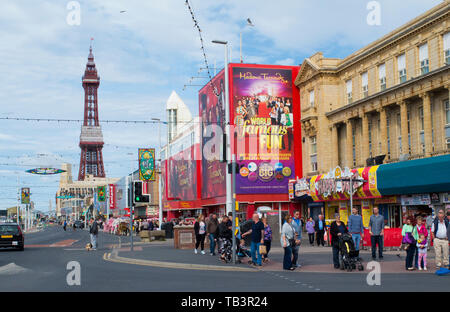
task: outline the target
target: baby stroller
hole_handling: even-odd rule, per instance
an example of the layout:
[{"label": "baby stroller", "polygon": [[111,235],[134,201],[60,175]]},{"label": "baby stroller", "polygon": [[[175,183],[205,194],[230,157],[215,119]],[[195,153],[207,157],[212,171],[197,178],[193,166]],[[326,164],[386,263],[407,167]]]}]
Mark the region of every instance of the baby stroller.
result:
[{"label": "baby stroller", "polygon": [[226,263],[231,262],[232,258],[232,244],[231,240],[224,238],[219,238],[220,247],[219,248],[219,252],[221,256],[221,259]]},{"label": "baby stroller", "polygon": [[346,233],[339,236],[339,247],[341,258],[341,270],[346,270],[350,272],[354,269],[358,268],[359,271],[362,271],[364,268],[359,257],[354,245],[354,243],[351,234]]}]

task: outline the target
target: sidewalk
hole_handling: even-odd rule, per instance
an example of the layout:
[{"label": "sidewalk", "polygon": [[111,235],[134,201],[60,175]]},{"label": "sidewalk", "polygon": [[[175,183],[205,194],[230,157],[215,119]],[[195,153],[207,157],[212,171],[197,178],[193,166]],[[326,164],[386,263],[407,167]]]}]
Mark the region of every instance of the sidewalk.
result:
[{"label": "sidewalk", "polygon": [[[136,243],[132,252],[130,249],[130,244],[122,242],[121,246],[111,246],[114,250],[104,256],[105,260],[140,265],[144,265],[180,269],[192,269],[215,270],[233,271],[237,270],[254,271],[283,271],[282,266],[284,250],[280,247],[275,247],[271,249],[269,255],[270,261],[261,267],[254,267],[247,264],[249,258],[244,258],[241,263],[235,265],[230,263],[225,263],[219,259],[219,256],[210,256],[209,250],[205,250],[206,254],[202,255],[200,251],[196,255],[192,249],[186,250],[174,249],[173,244],[173,240],[168,240],[164,242]],[[331,247],[312,247],[308,245],[300,247],[299,263],[303,266],[293,272],[339,273],[348,272],[332,268],[332,251]],[[407,272],[413,274],[435,274],[434,250],[430,250],[428,254],[428,271],[420,271],[416,270],[411,272],[405,270],[405,251],[385,251],[383,260],[379,262],[381,266],[381,273],[403,273]],[[361,251],[361,256],[365,270],[361,272],[355,270],[349,274],[367,274],[368,270],[367,263],[372,260],[370,251]]]}]

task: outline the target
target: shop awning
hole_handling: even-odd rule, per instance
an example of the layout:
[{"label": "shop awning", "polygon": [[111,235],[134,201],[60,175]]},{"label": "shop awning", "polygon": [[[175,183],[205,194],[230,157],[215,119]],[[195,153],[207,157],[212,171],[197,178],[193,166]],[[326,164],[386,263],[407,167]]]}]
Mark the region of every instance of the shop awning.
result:
[{"label": "shop awning", "polygon": [[378,189],[382,195],[400,195],[450,191],[450,155],[432,157],[389,164],[380,165],[377,171],[377,179]]}]

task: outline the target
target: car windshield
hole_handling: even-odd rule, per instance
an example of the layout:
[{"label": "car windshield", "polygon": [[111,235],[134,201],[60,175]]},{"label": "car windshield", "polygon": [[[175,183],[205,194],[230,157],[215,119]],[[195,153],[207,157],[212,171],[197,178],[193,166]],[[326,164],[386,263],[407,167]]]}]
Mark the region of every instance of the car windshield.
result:
[{"label": "car windshield", "polygon": [[1,235],[8,234],[18,234],[18,229],[17,225],[0,225],[0,233]]}]

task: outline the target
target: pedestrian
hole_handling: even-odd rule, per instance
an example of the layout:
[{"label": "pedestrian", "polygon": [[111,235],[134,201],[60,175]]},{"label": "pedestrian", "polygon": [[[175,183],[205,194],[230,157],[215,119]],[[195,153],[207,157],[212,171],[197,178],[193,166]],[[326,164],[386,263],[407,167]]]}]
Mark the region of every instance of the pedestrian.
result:
[{"label": "pedestrian", "polygon": [[312,246],[314,245],[314,241],[315,231],[314,226],[315,228],[315,223],[312,217],[310,217],[306,223],[306,231],[307,231],[310,244]]},{"label": "pedestrian", "polygon": [[98,249],[97,248],[98,227],[98,225],[97,221],[92,218],[91,219],[91,224],[89,232],[90,232],[90,238],[93,251],[94,250]]},{"label": "pedestrian", "polygon": [[297,268],[301,267],[301,265],[297,263],[299,255],[299,251],[301,243],[302,233],[302,221],[300,217],[300,213],[299,211],[295,211],[294,213],[294,217],[291,224],[293,227],[295,231],[295,244],[292,248],[293,258],[292,263],[293,267]]},{"label": "pedestrian", "polygon": [[[359,259],[359,252],[361,240],[362,239],[364,238],[364,228],[363,223],[362,216],[358,214],[358,209],[355,207],[352,208],[352,213],[348,218],[348,230],[352,237],[355,247],[356,253],[358,253],[356,255]],[[383,223],[384,225],[384,220]]]},{"label": "pedestrian", "polygon": [[427,270],[427,251],[428,241],[426,236],[422,233],[421,233],[417,242],[417,246],[418,262],[418,266],[419,270],[422,270],[422,264],[423,266],[423,270]]},{"label": "pedestrian", "polygon": [[196,240],[195,248],[194,250],[195,254],[197,254],[197,250],[200,245],[201,247],[201,254],[205,254],[204,249],[204,244],[206,233],[206,224],[204,221],[204,217],[201,213],[194,225],[194,229]]},{"label": "pedestrian", "polygon": [[317,246],[321,246],[320,245],[324,246],[324,235],[326,227],[325,221],[323,219],[323,215],[319,213],[318,220],[315,225],[315,228],[317,240]]},{"label": "pedestrian", "polygon": [[232,231],[229,227],[227,223],[228,223],[228,216],[224,215],[218,227],[217,232],[218,241],[219,241],[218,247],[218,251],[220,254],[221,261],[222,260],[226,262],[229,258],[230,260],[230,255],[232,251],[231,247],[232,235]]},{"label": "pedestrian", "polygon": [[[428,231],[425,224],[422,216],[418,216],[416,220],[417,224],[416,225],[417,234],[419,237],[421,233],[422,234],[426,237],[424,238],[428,238]],[[416,270],[417,269],[419,269],[419,254],[417,249],[415,256],[415,261],[414,261]]]},{"label": "pedestrian", "polygon": [[252,224],[252,228],[241,236],[244,237],[251,234],[251,249],[252,261],[252,265],[257,266],[262,266],[262,259],[261,255],[259,251],[259,246],[264,243],[264,224],[260,220],[258,213],[254,213],[252,217],[253,222]]},{"label": "pedestrian", "polygon": [[264,244],[266,247],[266,254],[263,255],[263,260],[264,262],[268,262],[269,260],[268,255],[271,248],[272,234],[272,230],[270,226],[267,221],[267,218],[263,216],[262,221],[264,225]]},{"label": "pedestrian", "polygon": [[383,260],[384,232],[384,216],[380,215],[378,207],[373,207],[373,214],[370,218],[369,223],[369,233],[371,236],[372,258],[374,261],[376,258],[376,248],[378,244],[378,250],[379,260]]},{"label": "pedestrian", "polygon": [[76,231],[76,226],[75,221],[72,220],[71,223],[72,221],[72,225],[73,231]]},{"label": "pedestrian", "polygon": [[331,241],[333,257],[333,262],[335,270],[340,268],[340,257],[339,238],[342,234],[347,233],[349,232],[345,224],[345,223],[340,220],[340,216],[337,212],[335,215],[335,221],[332,222],[330,228]]},{"label": "pedestrian", "polygon": [[63,227],[64,231],[66,231],[67,223],[66,219],[65,221],[64,219]]},{"label": "pedestrian", "polygon": [[417,234],[417,230],[415,226],[413,226],[413,217],[409,216],[406,221],[406,224],[403,225],[402,232],[402,243],[405,244],[406,255],[405,264],[405,268],[410,271],[414,270],[413,264],[415,253],[417,248],[416,246],[418,237]]},{"label": "pedestrian", "polygon": [[210,244],[210,255],[213,256],[215,255],[215,249],[217,238],[217,229],[219,224],[218,221],[216,214],[212,213],[208,219],[207,226],[207,231]]},{"label": "pedestrian", "polygon": [[289,215],[287,215],[285,219],[286,222],[284,223],[282,227],[281,238],[281,245],[284,249],[283,268],[285,270],[290,270],[292,271],[296,269],[292,265],[292,246],[295,245],[295,231],[291,224],[293,218]]},{"label": "pedestrian", "polygon": [[445,219],[444,210],[440,209],[438,215],[435,219],[431,229],[431,234],[435,251],[436,263],[436,268],[438,269],[441,267],[449,267],[449,245],[448,247],[449,238],[448,234],[449,230],[449,221],[446,217]]}]

